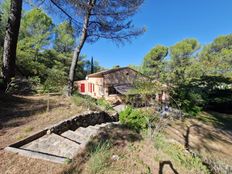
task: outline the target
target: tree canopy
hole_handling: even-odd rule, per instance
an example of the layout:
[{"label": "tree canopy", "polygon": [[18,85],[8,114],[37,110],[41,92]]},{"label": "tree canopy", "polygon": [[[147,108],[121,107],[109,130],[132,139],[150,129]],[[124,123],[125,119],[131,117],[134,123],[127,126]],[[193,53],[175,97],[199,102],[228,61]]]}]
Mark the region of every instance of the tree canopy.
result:
[{"label": "tree canopy", "polygon": [[164,68],[164,60],[165,58],[168,54],[168,47],[162,46],[163,45],[158,45],[152,49],[144,58],[143,65],[143,69],[145,74],[150,76],[156,79],[158,79],[160,80],[162,73],[162,72]]},{"label": "tree canopy", "polygon": [[[167,54],[167,47],[163,46],[157,46],[150,51],[144,58],[142,68],[147,75],[155,77],[159,76],[163,77],[161,81],[169,86],[170,94],[183,110],[191,115],[194,115],[202,109],[209,108],[225,112],[230,110],[232,101],[232,90],[231,86],[232,82],[232,36],[230,33],[229,35],[219,36],[212,42],[202,48],[200,47],[200,43],[195,39],[186,39],[179,42],[169,48],[170,58],[164,59]],[[159,67],[163,67],[160,72]]]}]

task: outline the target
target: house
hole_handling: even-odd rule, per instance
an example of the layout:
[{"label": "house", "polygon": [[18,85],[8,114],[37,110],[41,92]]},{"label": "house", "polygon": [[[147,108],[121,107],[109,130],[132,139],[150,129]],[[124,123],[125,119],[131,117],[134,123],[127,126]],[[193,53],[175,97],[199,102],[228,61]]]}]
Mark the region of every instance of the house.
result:
[{"label": "house", "polygon": [[144,79],[143,80],[148,78],[139,72],[129,67],[119,67],[103,71],[88,75],[85,80],[75,81],[75,86],[79,92],[80,93],[84,95],[88,95],[94,98],[104,98],[108,100],[119,100],[120,96],[125,95],[129,90],[133,89],[133,85],[136,80]]}]

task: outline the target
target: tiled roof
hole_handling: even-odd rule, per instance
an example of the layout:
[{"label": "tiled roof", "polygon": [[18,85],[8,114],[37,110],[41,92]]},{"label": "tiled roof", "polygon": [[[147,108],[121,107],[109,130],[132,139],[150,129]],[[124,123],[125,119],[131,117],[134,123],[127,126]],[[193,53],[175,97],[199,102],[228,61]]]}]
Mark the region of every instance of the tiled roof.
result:
[{"label": "tiled roof", "polygon": [[115,68],[111,69],[98,72],[96,73],[90,74],[86,77],[102,77],[103,75],[113,73],[120,70],[126,69],[130,69],[135,71],[135,70],[129,67],[123,67],[119,68]]}]

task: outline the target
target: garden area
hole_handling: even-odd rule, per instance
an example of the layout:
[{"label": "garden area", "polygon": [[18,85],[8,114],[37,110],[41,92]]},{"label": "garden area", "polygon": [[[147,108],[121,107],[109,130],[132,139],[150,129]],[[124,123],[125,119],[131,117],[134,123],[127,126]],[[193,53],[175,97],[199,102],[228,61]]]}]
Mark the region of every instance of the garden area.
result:
[{"label": "garden area", "polygon": [[[92,174],[157,174],[227,174],[232,173],[232,39],[230,20],[231,2],[216,3],[209,0],[171,3],[148,0],[119,0],[84,0],[80,1],[68,0],[1,0],[0,6],[0,174],[34,174],[77,174],[81,173]],[[212,10],[207,16],[205,12],[206,7]],[[194,6],[203,10],[196,13]],[[214,11],[219,11],[216,17]],[[54,162],[50,159],[59,159]]]}]

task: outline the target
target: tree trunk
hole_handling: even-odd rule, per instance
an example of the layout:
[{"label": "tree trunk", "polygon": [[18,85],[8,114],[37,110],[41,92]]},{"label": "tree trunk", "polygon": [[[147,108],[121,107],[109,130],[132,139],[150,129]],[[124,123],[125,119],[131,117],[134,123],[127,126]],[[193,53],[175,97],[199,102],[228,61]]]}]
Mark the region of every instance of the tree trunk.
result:
[{"label": "tree trunk", "polygon": [[4,42],[3,62],[3,69],[2,67],[4,86],[4,90],[7,89],[7,85],[11,82],[11,78],[15,76],[15,69],[16,53],[18,37],[20,25],[21,16],[22,6],[22,0],[11,0],[11,4],[9,17],[7,26],[6,31]]},{"label": "tree trunk", "polygon": [[95,1],[90,0],[88,4],[89,4],[89,7],[85,17],[83,25],[82,32],[79,44],[74,51],[74,52],[71,65],[70,67],[68,83],[67,95],[70,96],[71,96],[73,89],[74,79],[75,75],[75,71],[81,50],[83,47],[87,37],[87,33],[89,21],[90,15],[91,17],[91,12],[95,3]]}]

